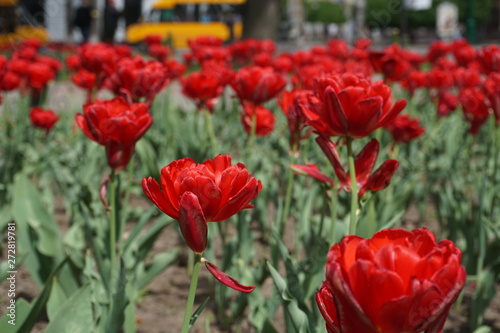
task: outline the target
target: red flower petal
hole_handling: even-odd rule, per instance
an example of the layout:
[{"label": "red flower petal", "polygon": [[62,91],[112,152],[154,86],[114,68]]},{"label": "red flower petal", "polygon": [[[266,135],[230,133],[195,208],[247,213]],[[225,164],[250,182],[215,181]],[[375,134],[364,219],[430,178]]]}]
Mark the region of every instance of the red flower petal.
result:
[{"label": "red flower petal", "polygon": [[255,286],[246,286],[241,284],[233,278],[222,271],[215,265],[204,258],[202,258],[202,262],[204,262],[206,266],[209,271],[218,281],[227,286],[233,289],[244,293],[248,293],[252,292],[255,288]]},{"label": "red flower petal", "polygon": [[203,211],[196,195],[191,192],[185,192],[180,199],[180,205],[179,218],[178,220],[181,231],[184,238],[189,247],[196,253],[202,253],[205,249],[207,245],[207,236],[208,230],[207,223],[204,216]]}]

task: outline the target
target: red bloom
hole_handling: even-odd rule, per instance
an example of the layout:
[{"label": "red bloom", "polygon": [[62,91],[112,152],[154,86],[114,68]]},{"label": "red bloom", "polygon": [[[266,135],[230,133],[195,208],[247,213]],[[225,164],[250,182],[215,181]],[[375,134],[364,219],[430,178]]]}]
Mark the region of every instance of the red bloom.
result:
[{"label": "red bloom", "polygon": [[444,57],[451,49],[451,45],[446,43],[442,41],[434,41],[430,46],[428,50],[427,56],[426,56],[428,61],[433,63],[438,59]]},{"label": "red bloom", "polygon": [[95,74],[84,69],[80,69],[77,73],[73,75],[71,79],[72,79],[73,83],[79,87],[86,90],[91,90],[95,86],[96,80],[96,76]]},{"label": "red bloom", "polygon": [[149,46],[154,45],[158,45],[162,43],[162,37],[161,35],[153,34],[154,35],[149,35],[144,38],[144,42]]},{"label": "red bloom", "polygon": [[199,72],[193,72],[181,80],[183,94],[195,101],[199,110],[208,109],[213,114],[213,108],[217,101],[218,97],[222,94],[224,87],[218,76],[213,71],[203,71]]},{"label": "red bloom", "polygon": [[137,103],[141,98],[145,98],[150,103],[154,97],[164,86],[167,80],[167,70],[160,62],[154,61],[145,61],[141,56],[134,58],[124,58],[117,64],[115,72],[107,78],[104,83],[107,88],[113,91],[116,95],[126,97]]},{"label": "red bloom", "polygon": [[47,56],[41,56],[36,59],[37,63],[38,62],[47,64],[53,71],[55,73],[56,73],[63,67],[58,59]]},{"label": "red bloom", "polygon": [[490,45],[484,47],[478,52],[477,56],[481,66],[483,73],[488,74],[494,72],[498,72],[500,69],[500,47],[491,43]]},{"label": "red bloom", "polygon": [[491,73],[485,81],[484,84],[484,88],[490,103],[491,108],[493,109],[493,113],[495,117],[497,125],[500,124],[500,73]]},{"label": "red bloom", "polygon": [[295,89],[291,91],[283,91],[280,98],[278,100],[278,104],[285,115],[287,119],[290,133],[290,148],[292,152],[297,149],[300,141],[306,138],[310,135],[310,131],[303,136],[301,132],[306,120],[301,111],[301,107],[307,107],[309,91],[304,90]]},{"label": "red bloom", "polygon": [[160,44],[153,44],[148,47],[148,52],[151,57],[158,61],[163,62],[166,60],[170,52],[170,49],[166,46],[164,46]]},{"label": "red bloom", "polygon": [[474,70],[470,70],[463,67],[459,67],[454,71],[454,75],[456,84],[459,88],[471,88],[479,86],[481,82],[480,74],[478,71]]},{"label": "red bloom", "polygon": [[45,88],[49,81],[55,79],[55,73],[50,66],[44,63],[35,62],[28,65],[27,71],[28,77],[28,85],[32,88],[38,90]]},{"label": "red bloom", "polygon": [[107,44],[103,43],[98,43],[94,44],[86,43],[78,49],[82,66],[89,71],[92,72],[98,76],[102,76],[113,73],[115,67],[117,62],[119,61],[120,57],[116,50],[111,46]]},{"label": "red bloom", "polygon": [[466,277],[465,269],[461,265],[461,251],[450,241],[446,240],[436,243],[435,236],[426,229],[418,229],[410,232],[399,229],[388,229],[377,232],[370,240],[351,235],[346,237],[339,243],[332,246],[329,252],[326,267],[326,280],[316,296],[318,306],[325,320],[328,332],[343,333],[364,333],[437,332],[441,331],[451,306],[457,298],[464,285]]},{"label": "red bloom", "polygon": [[468,88],[460,91],[459,97],[466,120],[470,122],[471,126],[470,130],[471,134],[477,134],[480,128],[486,121],[490,113],[488,100],[483,92],[478,88]]},{"label": "red bloom", "polygon": [[4,91],[9,91],[17,89],[21,84],[22,78],[17,74],[11,71],[6,71],[8,72],[4,72],[4,73],[0,80],[0,89]]},{"label": "red bloom", "polygon": [[255,111],[256,123],[255,134],[258,136],[266,136],[270,134],[273,130],[275,125],[275,116],[270,110],[263,107],[259,105],[254,105],[250,103],[243,103],[243,111],[241,119],[245,132],[249,134],[251,132],[254,115]]},{"label": "red bloom", "polygon": [[[358,199],[361,199],[364,194],[368,191],[379,191],[384,189],[390,185],[390,181],[399,166],[398,160],[386,160],[372,175],[371,173],[376,162],[379,153],[380,145],[376,139],[372,139],[355,158],[355,163],[356,179],[359,190]],[[351,184],[349,175],[342,166],[336,147],[329,139],[320,136],[315,139],[329,160],[333,167],[341,186],[347,191],[351,192]]]},{"label": "red bloom", "polygon": [[462,39],[463,40],[457,40],[452,43],[452,52],[459,65],[462,66],[467,67],[467,65],[476,59],[477,52],[475,48],[469,44],[466,40]]},{"label": "red bloom", "polygon": [[256,198],[261,188],[261,182],[252,177],[250,172],[240,163],[231,166],[231,156],[219,155],[212,160],[208,160],[200,164],[196,164],[192,159],[186,158],[172,162],[161,170],[161,183],[150,177],[143,179],[142,186],[145,194],[156,206],[166,214],[179,222],[179,226],[188,246],[196,253],[200,253],[205,250],[207,243],[207,222],[220,222],[226,220],[244,209],[254,207],[248,204]]},{"label": "red bloom", "polygon": [[246,101],[259,105],[275,97],[286,85],[286,80],[281,75],[277,73],[271,68],[264,68],[256,66],[249,66],[242,68],[237,72],[231,85],[242,102]]},{"label": "red bloom", "polygon": [[124,169],[128,163],[134,151],[136,142],[143,136],[152,123],[152,119],[149,113],[147,106],[143,103],[128,104],[123,98],[118,97],[112,100],[100,101],[90,104],[84,106],[83,114],[76,114],[76,121],[79,126],[87,137],[105,147],[109,166],[117,171]]},{"label": "red bloom", "polygon": [[406,76],[408,77],[403,78],[401,82],[402,86],[409,91],[411,97],[412,96],[413,96],[416,90],[416,89],[424,87],[427,85],[427,75],[425,72],[418,70],[413,70]]},{"label": "red bloom", "polygon": [[167,70],[167,75],[168,79],[173,80],[178,78],[183,75],[183,74],[186,70],[186,66],[185,66],[176,60],[174,59],[170,59],[172,60],[168,60],[165,62],[165,66]]},{"label": "red bloom", "polygon": [[459,101],[457,96],[453,94],[447,90],[443,90],[438,93],[438,115],[441,116],[446,116],[450,114],[451,112],[455,111],[458,106]]},{"label": "red bloom", "polygon": [[395,141],[401,143],[407,143],[419,137],[425,133],[425,128],[421,126],[419,119],[411,119],[409,115],[401,115],[396,117],[393,122],[385,126],[385,127],[391,134],[394,140]]},{"label": "red bloom", "polygon": [[351,74],[345,74],[341,76],[331,76],[318,79],[317,94],[319,98],[318,102],[310,103],[310,108],[303,108],[302,112],[307,119],[308,124],[314,127],[318,133],[327,136],[349,136],[353,138],[361,138],[367,136],[375,130],[391,122],[403,109],[407,103],[405,99],[398,100],[393,106],[391,88],[382,82],[371,83],[368,79],[358,77]]},{"label": "red bloom", "polygon": [[66,60],[66,65],[68,69],[68,70],[72,71],[77,70],[82,66],[81,63],[81,61],[79,56],[80,55],[75,54],[67,56]]},{"label": "red bloom", "polygon": [[33,125],[40,128],[45,129],[47,134],[52,128],[59,119],[60,118],[57,114],[50,110],[43,109],[39,107],[32,107],[30,111],[30,119]]},{"label": "red bloom", "polygon": [[222,38],[211,36],[201,36],[196,38],[188,40],[188,44],[191,49],[193,50],[199,47],[217,47],[222,45],[224,41]]},{"label": "red bloom", "polygon": [[409,60],[408,54],[403,51],[397,44],[388,47],[381,52],[371,51],[369,55],[370,60],[375,70],[375,71],[383,73],[386,80],[391,81],[397,81],[403,78],[411,69],[411,64]]}]

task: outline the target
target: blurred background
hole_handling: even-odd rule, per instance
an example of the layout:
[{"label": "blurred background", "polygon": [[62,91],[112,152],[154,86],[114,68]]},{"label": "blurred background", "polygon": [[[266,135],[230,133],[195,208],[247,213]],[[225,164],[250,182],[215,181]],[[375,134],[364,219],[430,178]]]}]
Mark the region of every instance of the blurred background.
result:
[{"label": "blurred background", "polygon": [[[398,42],[405,44],[428,43],[436,39],[449,40],[465,37],[471,42],[490,42],[500,37],[500,0],[294,0],[220,0],[216,1],[186,0],[181,1],[163,0],[0,0],[0,12],[1,42],[6,43],[18,38],[34,37],[53,43],[96,41],[139,43],[148,34],[168,34],[175,46],[182,48],[185,43],[174,40],[191,29],[196,31],[190,33],[221,34],[214,27],[218,24],[227,27],[226,40],[241,38],[269,38],[296,46],[330,38],[342,38],[351,42],[358,38],[367,37],[382,45]],[[170,28],[159,28],[167,24]]]}]

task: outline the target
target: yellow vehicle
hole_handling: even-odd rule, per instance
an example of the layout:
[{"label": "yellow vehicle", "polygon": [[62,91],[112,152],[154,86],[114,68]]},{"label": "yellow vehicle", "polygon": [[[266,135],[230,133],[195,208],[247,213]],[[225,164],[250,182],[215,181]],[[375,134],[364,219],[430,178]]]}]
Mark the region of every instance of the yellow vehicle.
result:
[{"label": "yellow vehicle", "polygon": [[133,44],[141,42],[149,35],[161,35],[165,40],[169,40],[174,48],[186,48],[188,45],[187,41],[196,37],[208,35],[221,38],[226,41],[241,38],[243,28],[241,20],[241,6],[247,0],[159,0],[153,6],[152,10],[145,18],[143,22],[129,26],[126,32],[126,41]]},{"label": "yellow vehicle", "polygon": [[28,38],[34,38],[46,43],[48,39],[47,30],[42,26],[36,25],[31,22],[23,22],[23,15],[19,15],[19,10],[22,10],[18,6],[18,0],[0,0],[0,46],[6,46]]}]

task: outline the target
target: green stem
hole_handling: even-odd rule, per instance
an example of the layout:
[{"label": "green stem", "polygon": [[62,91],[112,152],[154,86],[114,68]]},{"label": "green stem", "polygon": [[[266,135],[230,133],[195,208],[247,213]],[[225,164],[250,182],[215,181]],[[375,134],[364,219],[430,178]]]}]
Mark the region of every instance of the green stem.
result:
[{"label": "green stem", "polygon": [[205,113],[205,117],[207,129],[208,132],[212,150],[213,156],[217,156],[217,148],[216,139],[212,118],[210,111],[206,110],[203,112]]},{"label": "green stem", "polygon": [[[283,234],[285,225],[288,218],[290,209],[293,190],[293,184],[294,174],[291,168],[289,166],[288,171],[288,177],[286,194],[285,199],[285,203],[281,221],[279,228],[280,235],[282,235]],[[295,162],[295,150],[293,150],[290,159],[290,164],[294,164]]]},{"label": "green stem", "polygon": [[187,333],[189,330],[189,324],[193,308],[196,290],[198,281],[198,277],[201,263],[202,253],[195,253],[195,260],[193,268],[193,273],[191,279],[189,293],[185,313],[181,333]]},{"label": "green stem", "polygon": [[330,205],[331,215],[330,238],[330,244],[334,244],[336,242],[335,239],[335,230],[337,214],[338,196],[337,191],[334,186],[333,188],[332,186],[331,191]]},{"label": "green stem", "polygon": [[256,135],[257,119],[256,112],[256,108],[255,106],[253,107],[252,120],[251,129],[249,138],[248,143],[248,162],[249,164],[250,160],[255,142]]},{"label": "green stem", "polygon": [[111,172],[109,184],[110,192],[110,224],[109,229],[110,235],[110,260],[112,269],[115,265],[116,251],[116,184],[115,179],[116,175],[113,169]]},{"label": "green stem", "polygon": [[358,215],[357,217],[358,205],[358,187],[356,177],[355,165],[354,160],[354,155],[352,149],[352,138],[347,137],[348,160],[349,166],[349,171],[351,184],[351,206],[350,215],[349,234],[353,235],[356,234]]}]

